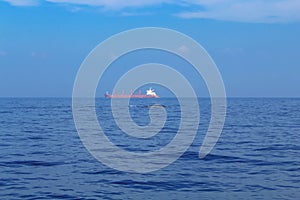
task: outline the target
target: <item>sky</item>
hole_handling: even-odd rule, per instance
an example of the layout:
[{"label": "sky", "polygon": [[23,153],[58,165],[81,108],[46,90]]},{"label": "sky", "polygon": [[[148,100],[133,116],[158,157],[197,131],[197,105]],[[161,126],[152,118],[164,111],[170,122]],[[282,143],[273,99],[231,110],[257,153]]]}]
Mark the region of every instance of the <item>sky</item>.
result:
[{"label": "sky", "polygon": [[[0,0],[0,97],[71,97],[76,74],[82,62],[92,49],[101,42],[113,35],[129,29],[145,27],[160,27],[172,29],[179,31],[191,37],[203,46],[211,56],[218,67],[223,79],[228,97],[300,97],[300,0],[294,0],[133,0]],[[151,61],[150,57],[140,57],[136,55],[131,61],[140,58],[139,63]],[[100,87],[99,94],[108,88]],[[122,62],[131,63],[130,58]],[[166,56],[167,60],[174,60]]]}]

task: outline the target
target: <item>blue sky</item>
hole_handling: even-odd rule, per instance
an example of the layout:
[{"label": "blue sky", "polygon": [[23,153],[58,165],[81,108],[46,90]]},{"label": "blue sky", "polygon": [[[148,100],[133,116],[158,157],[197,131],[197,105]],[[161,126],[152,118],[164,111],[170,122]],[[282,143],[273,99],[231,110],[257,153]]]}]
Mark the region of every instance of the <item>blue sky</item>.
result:
[{"label": "blue sky", "polygon": [[153,0],[29,0],[0,0],[0,97],[71,97],[75,77],[81,63],[91,50],[102,41],[121,31],[141,27],[152,26],[170,28],[181,32],[193,38],[203,46],[213,58],[222,74],[228,96],[235,97],[300,97],[300,61],[299,57],[300,49],[300,0],[274,0],[270,1],[254,0]]}]

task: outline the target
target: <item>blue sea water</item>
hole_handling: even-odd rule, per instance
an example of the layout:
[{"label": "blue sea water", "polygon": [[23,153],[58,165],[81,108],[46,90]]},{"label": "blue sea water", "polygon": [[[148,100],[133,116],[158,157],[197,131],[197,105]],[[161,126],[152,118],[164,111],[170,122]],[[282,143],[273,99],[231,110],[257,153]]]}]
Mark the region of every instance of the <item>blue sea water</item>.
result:
[{"label": "blue sea water", "polygon": [[[162,169],[154,172],[143,174],[121,172],[106,166],[97,160],[86,150],[77,133],[72,116],[72,100],[57,98],[1,98],[0,103],[0,199],[300,199],[300,99],[278,98],[228,98],[227,116],[222,134],[217,144],[211,153],[203,159],[198,159],[198,151],[207,130],[210,117],[210,99],[199,99],[201,113],[200,126],[196,137],[192,145],[177,161]],[[157,103],[164,104],[169,116],[162,132],[152,140],[145,141],[130,138],[117,127],[112,117],[108,99],[96,99],[96,111],[100,124],[106,132],[110,140],[120,147],[130,151],[154,151],[167,144],[175,136],[180,120],[180,112],[178,112],[178,103],[176,99],[160,99],[143,101],[139,100],[131,100],[130,105],[131,113],[137,124],[144,125],[149,124],[148,106]]]}]

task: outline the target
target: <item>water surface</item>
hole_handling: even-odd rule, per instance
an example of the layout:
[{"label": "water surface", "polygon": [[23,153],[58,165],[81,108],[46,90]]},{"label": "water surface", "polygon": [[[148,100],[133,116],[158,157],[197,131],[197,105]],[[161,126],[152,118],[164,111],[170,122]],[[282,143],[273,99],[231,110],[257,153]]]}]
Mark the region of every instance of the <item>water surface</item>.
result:
[{"label": "water surface", "polygon": [[[240,99],[228,99],[228,106],[226,122],[220,139],[212,152],[204,159],[198,159],[198,152],[209,123],[210,115],[210,104],[208,99],[199,99],[201,112],[200,128],[192,145],[182,157],[167,167],[158,171],[146,174],[127,173],[114,170],[97,161],[85,148],[81,142],[74,125],[71,107],[71,99],[47,98],[1,98],[0,103],[0,195],[1,199],[122,199],[221,199],[298,199],[300,195],[300,99],[276,98]],[[120,130],[112,119],[108,101],[104,99],[97,99],[96,110],[100,123],[106,131],[110,140],[120,147],[130,151],[154,151],[169,143],[176,133],[180,119],[177,99],[157,99],[156,102],[136,100],[131,101],[131,113],[137,124],[146,125],[149,121],[147,104],[160,103],[166,106],[168,117],[166,125],[162,131],[153,138],[145,141],[129,137]]]}]

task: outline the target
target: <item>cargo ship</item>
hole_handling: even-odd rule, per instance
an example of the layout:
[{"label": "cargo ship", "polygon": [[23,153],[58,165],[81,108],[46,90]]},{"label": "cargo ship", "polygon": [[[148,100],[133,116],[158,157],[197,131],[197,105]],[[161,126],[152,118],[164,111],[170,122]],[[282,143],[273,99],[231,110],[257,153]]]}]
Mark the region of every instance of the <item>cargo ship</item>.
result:
[{"label": "cargo ship", "polygon": [[123,94],[119,94],[113,93],[115,94],[110,94],[107,92],[106,91],[105,97],[108,98],[158,98],[159,96],[155,93],[154,89],[150,88],[147,91],[146,89],[146,94],[141,94],[141,92],[138,94],[130,93],[132,94],[124,94],[124,92],[121,93]]}]

